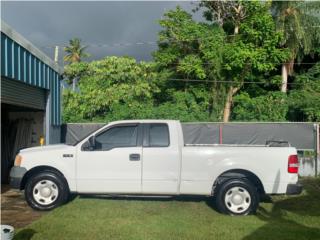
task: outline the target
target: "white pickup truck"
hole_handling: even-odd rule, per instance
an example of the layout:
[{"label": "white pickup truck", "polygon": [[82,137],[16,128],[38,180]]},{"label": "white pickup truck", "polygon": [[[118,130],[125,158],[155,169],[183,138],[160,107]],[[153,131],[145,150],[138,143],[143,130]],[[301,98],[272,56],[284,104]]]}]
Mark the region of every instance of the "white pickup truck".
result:
[{"label": "white pickup truck", "polygon": [[89,194],[174,195],[196,195],[213,196],[217,209],[223,213],[234,215],[243,215],[254,213],[258,206],[260,197],[265,194],[300,194],[303,188],[298,182],[298,161],[296,149],[292,147],[288,147],[220,145],[185,145],[183,139],[183,130],[179,121],[169,120],[131,120],[112,122],[96,131],[74,145],[57,145],[29,148],[20,151],[15,160],[15,165],[10,171],[11,186],[25,191],[26,200],[31,207],[38,210],[50,210],[66,202],[70,193]]}]

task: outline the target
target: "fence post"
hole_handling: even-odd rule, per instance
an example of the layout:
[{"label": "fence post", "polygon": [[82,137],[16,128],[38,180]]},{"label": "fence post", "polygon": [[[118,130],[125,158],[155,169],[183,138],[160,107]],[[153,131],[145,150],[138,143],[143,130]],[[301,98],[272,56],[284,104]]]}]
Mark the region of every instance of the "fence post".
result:
[{"label": "fence post", "polygon": [[319,140],[320,142],[319,128],[319,124],[315,124],[316,129],[315,144],[315,177],[317,177],[318,173],[318,158],[320,150],[320,144]]},{"label": "fence post", "polygon": [[223,125],[221,124],[219,124],[219,144],[223,144],[223,138],[222,136],[223,132],[222,134],[223,129]]}]

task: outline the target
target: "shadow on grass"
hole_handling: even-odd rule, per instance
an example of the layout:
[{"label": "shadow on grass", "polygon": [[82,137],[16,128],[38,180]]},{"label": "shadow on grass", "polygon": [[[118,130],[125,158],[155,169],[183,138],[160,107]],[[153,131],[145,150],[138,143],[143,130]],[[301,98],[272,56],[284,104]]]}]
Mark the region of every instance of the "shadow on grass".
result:
[{"label": "shadow on grass", "polygon": [[[261,220],[266,222],[266,224],[249,235],[242,239],[245,240],[268,239],[320,239],[320,228],[314,227],[309,227],[303,224],[303,217],[316,217],[320,216],[319,198],[320,192],[320,179],[313,180],[309,180],[305,181],[305,193],[299,196],[291,197],[281,200],[276,200],[273,205],[271,212],[266,211],[263,207],[259,207],[258,212],[256,216]],[[301,218],[299,223],[291,219],[292,213],[297,215]]]},{"label": "shadow on grass", "polygon": [[[86,199],[114,200],[119,200],[146,201],[160,201],[164,202],[169,201],[190,202],[205,202],[210,208],[219,213],[220,213],[217,208],[215,202],[215,198],[211,196],[206,196],[185,195],[177,196],[154,196],[150,195],[146,196],[142,195],[101,195],[87,194],[83,194],[78,196],[81,198]],[[261,200],[261,202],[271,203],[272,201],[271,197],[266,195]]]},{"label": "shadow on grass", "polygon": [[102,195],[86,194],[82,194],[78,197],[85,199],[92,199],[109,200],[113,200],[140,201],[165,201],[163,202],[175,200],[173,201],[190,202],[196,202],[207,201],[209,197],[197,196],[190,196],[186,195],[180,196],[163,196],[143,195]]},{"label": "shadow on grass", "polygon": [[12,239],[17,240],[30,240],[33,236],[36,232],[37,233],[35,230],[31,229],[24,229],[20,231],[14,236],[14,238]]},{"label": "shadow on grass", "polygon": [[78,196],[80,197],[78,198],[89,199],[111,200],[140,201],[152,201],[167,202],[171,201],[188,202],[205,202],[210,208],[219,213],[217,209],[215,204],[214,197],[198,196],[191,195],[173,196],[156,196],[148,195],[150,196],[136,195],[97,195],[87,194],[83,194]]},{"label": "shadow on grass", "polygon": [[79,194],[71,193],[70,194],[68,200],[68,202],[70,202],[74,200],[78,195]]}]

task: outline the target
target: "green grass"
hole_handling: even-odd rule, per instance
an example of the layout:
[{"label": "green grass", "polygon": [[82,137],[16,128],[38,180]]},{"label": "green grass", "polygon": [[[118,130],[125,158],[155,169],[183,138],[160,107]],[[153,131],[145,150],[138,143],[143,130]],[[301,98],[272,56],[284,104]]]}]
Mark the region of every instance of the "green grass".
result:
[{"label": "green grass", "polygon": [[191,239],[243,239],[248,240],[293,239],[303,240],[320,239],[320,178],[316,179],[304,179],[305,190],[302,195],[291,197],[282,196],[272,197],[272,201],[261,203],[257,215],[241,217],[233,217],[222,215],[216,212],[207,198],[178,198],[171,200],[137,199],[114,199],[99,197],[78,197],[69,203],[47,214],[37,221],[18,231],[14,239],[81,239]]}]

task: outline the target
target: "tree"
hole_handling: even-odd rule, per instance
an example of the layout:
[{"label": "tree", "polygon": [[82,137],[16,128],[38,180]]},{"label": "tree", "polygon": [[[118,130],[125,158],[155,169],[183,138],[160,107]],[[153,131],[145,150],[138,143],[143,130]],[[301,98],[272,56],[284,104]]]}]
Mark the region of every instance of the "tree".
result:
[{"label": "tree", "polygon": [[240,23],[246,18],[247,14],[246,10],[243,5],[242,1],[215,0],[217,1],[201,1],[196,8],[195,11],[204,8],[203,15],[208,21],[211,21],[216,23],[221,27],[228,23],[231,23],[234,30],[234,34],[238,34],[239,32]]},{"label": "tree", "polygon": [[[288,58],[288,52],[279,46],[282,39],[282,34],[275,31],[275,25],[269,10],[270,6],[266,3],[260,2],[244,2],[238,1],[236,9],[241,9],[241,17],[232,17],[224,18],[228,21],[234,20],[233,26],[239,28],[231,33],[226,29],[216,24],[214,20],[212,24],[202,23],[198,23],[192,20],[192,16],[180,8],[167,12],[164,19],[160,21],[160,25],[165,29],[159,33],[159,49],[154,55],[157,63],[164,68],[172,69],[174,76],[189,79],[193,77],[203,79],[203,83],[210,80],[210,91],[219,98],[212,98],[213,102],[224,102],[223,119],[225,122],[229,121],[233,99],[233,97],[243,86],[246,81],[253,81],[258,74],[265,75],[276,69],[278,65]],[[229,4],[228,0],[222,4]],[[207,10],[215,11],[211,8]],[[235,35],[234,32],[240,33]],[[206,7],[206,3],[202,6]]]},{"label": "tree", "polygon": [[282,64],[282,79],[281,92],[287,92],[288,75],[292,75],[294,66],[295,58],[298,63],[302,60],[304,55],[311,53],[315,47],[319,47],[320,39],[320,33],[319,29],[320,21],[320,13],[319,15],[320,6],[320,2],[300,1],[273,1],[272,6],[272,11],[276,22],[277,30],[283,32],[284,36],[283,40],[281,44],[285,47],[290,49],[291,56],[286,62]]},{"label": "tree", "polygon": [[[233,97],[243,86],[245,81],[251,81],[261,74],[266,75],[271,71],[276,70],[277,66],[289,57],[288,50],[279,48],[283,37],[281,33],[275,31],[275,25],[269,10],[269,4],[261,2],[242,2],[244,11],[246,11],[246,18],[240,24],[239,35],[232,37],[230,41],[226,46],[226,53],[225,58],[227,79],[231,80],[224,109],[224,120],[225,122],[229,121],[230,115],[230,110],[233,101]],[[266,82],[266,80],[260,78],[260,81]]]},{"label": "tree", "polygon": [[286,96],[282,93],[278,91],[268,91],[265,95],[261,95],[257,97],[250,97],[248,93],[244,92],[236,96],[234,100],[234,110],[232,114],[234,120],[239,121],[286,121],[288,110],[288,104],[286,100]]},{"label": "tree", "polygon": [[305,121],[320,122],[320,63],[319,60],[316,64],[303,73],[295,75],[295,83],[294,88],[290,91],[288,96],[289,102],[289,108],[288,119],[292,121]]},{"label": "tree", "polygon": [[67,78],[71,78],[75,75],[80,76],[79,87],[79,92],[74,92],[67,89],[64,92],[64,121],[88,121],[96,119],[112,120],[116,119],[120,116],[124,118],[135,118],[139,116],[140,112],[144,111],[143,107],[145,103],[153,104],[153,95],[160,90],[156,84],[158,81],[162,81],[162,77],[154,71],[154,65],[142,62],[138,63],[134,59],[127,57],[118,58],[116,57],[108,57],[98,61],[93,61],[89,63],[76,63],[72,64],[66,69],[65,74]]},{"label": "tree", "polygon": [[148,118],[163,119],[179,119],[182,121],[208,121],[207,109],[208,111],[209,94],[200,86],[195,86],[187,92],[173,88],[169,83],[173,83],[165,80],[168,78],[166,71],[157,72],[156,64],[143,62],[137,63],[134,59],[126,57],[108,57],[104,59],[87,63],[83,62],[70,64],[66,69],[65,73],[66,77],[72,79],[75,75],[80,76],[79,87],[79,91],[75,92],[65,88],[63,93],[64,121],[69,122],[75,122],[98,121],[106,122],[114,120],[127,119],[144,119]]},{"label": "tree", "polygon": [[69,40],[69,46],[65,47],[64,50],[66,53],[66,55],[64,57],[64,61],[71,63],[74,63],[81,62],[82,59],[90,56],[89,54],[85,52],[87,46],[82,46],[81,44],[81,40],[77,38],[72,38],[74,39]]},{"label": "tree", "polygon": [[[64,61],[69,62],[69,64],[80,63],[82,59],[90,56],[89,54],[85,52],[85,48],[86,50],[87,46],[82,46],[81,44],[81,40],[77,38],[72,38],[74,39],[69,40],[69,46],[65,47],[64,50],[67,54],[64,57]],[[67,81],[70,85],[72,82],[72,87],[73,91],[75,91],[77,82],[80,76],[76,74],[72,77],[74,78],[68,78],[70,79]],[[68,67],[67,65],[66,69]],[[69,76],[70,77],[70,73]]]},{"label": "tree", "polygon": [[[171,82],[169,85],[177,91],[184,91],[186,95],[191,92],[196,88],[200,88],[209,94],[209,98],[205,98],[207,107],[205,111],[207,118],[215,121],[220,120],[223,105],[220,99],[223,99],[224,92],[223,85],[212,80],[219,79],[221,72],[223,57],[222,53],[225,37],[223,29],[219,26],[196,22],[192,19],[192,15],[178,7],[174,10],[169,11],[165,14],[163,19],[159,21],[163,29],[159,34],[159,39],[158,50],[154,52],[153,56],[158,66],[159,71],[169,70],[171,78],[184,79],[186,81]],[[204,80],[199,82],[190,82],[189,79],[197,79]]]}]

